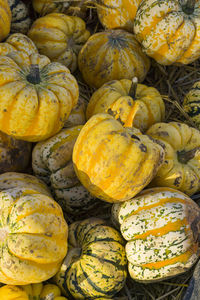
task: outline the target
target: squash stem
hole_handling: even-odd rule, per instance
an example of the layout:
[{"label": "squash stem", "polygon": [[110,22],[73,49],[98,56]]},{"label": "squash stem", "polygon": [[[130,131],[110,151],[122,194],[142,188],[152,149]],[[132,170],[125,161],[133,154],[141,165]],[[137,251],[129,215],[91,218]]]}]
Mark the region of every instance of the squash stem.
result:
[{"label": "squash stem", "polygon": [[128,95],[134,99],[132,100],[136,100],[136,92],[138,81],[137,77],[133,77],[130,89]]},{"label": "squash stem", "polygon": [[193,14],[196,0],[187,0],[185,1],[181,1],[182,4],[181,4],[183,12],[189,15],[192,14]]},{"label": "squash stem", "polygon": [[31,64],[30,67],[30,73],[26,76],[28,77],[26,77],[29,82],[33,84],[39,84],[41,81],[40,75],[39,66],[38,64]]},{"label": "squash stem", "polygon": [[197,151],[200,151],[200,147],[195,147],[194,149],[187,151],[184,150],[180,151],[177,152],[178,158],[178,160],[180,163],[187,164],[188,161],[194,158]]}]

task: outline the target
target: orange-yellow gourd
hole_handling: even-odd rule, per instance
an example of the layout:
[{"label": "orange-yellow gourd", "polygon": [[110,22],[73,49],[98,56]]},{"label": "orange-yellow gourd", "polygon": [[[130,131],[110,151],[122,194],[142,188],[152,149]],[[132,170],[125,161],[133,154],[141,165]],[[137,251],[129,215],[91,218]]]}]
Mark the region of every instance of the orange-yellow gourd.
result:
[{"label": "orange-yellow gourd", "polygon": [[10,31],[11,23],[11,18],[12,16],[10,8],[7,0],[0,0],[0,34],[0,41],[3,41],[8,35]]}]

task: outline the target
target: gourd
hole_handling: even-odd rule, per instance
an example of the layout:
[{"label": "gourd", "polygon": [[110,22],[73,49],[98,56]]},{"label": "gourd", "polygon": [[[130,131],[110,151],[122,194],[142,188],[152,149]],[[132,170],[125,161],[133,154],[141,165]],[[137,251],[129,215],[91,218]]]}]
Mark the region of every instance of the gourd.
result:
[{"label": "gourd", "polygon": [[28,7],[23,1],[19,0],[8,0],[9,5],[11,10],[12,17],[11,22],[11,32],[14,33],[21,33],[26,34],[31,24],[31,19],[29,15],[29,11]]},{"label": "gourd", "polygon": [[55,281],[66,295],[71,295],[76,299],[96,299],[100,297],[108,297],[110,298],[118,292],[124,286],[127,274],[126,268],[127,260],[125,255],[124,242],[119,232],[105,223],[102,219],[94,218],[90,218],[72,223],[69,227],[69,242],[70,248],[59,271],[55,277]]},{"label": "gourd", "polygon": [[130,127],[134,126],[144,132],[152,125],[157,122],[161,122],[164,118],[165,112],[165,106],[161,96],[159,92],[156,88],[147,86],[143,84],[137,84],[137,78],[133,78],[132,81],[128,79],[114,80],[105,84],[93,93],[89,101],[87,108],[86,114],[87,120],[93,115],[99,113],[108,113],[115,117],[119,121],[126,127]]},{"label": "gourd", "polygon": [[119,29],[115,30],[109,30],[96,33],[89,38],[80,51],[78,57],[78,65],[84,79],[87,84],[92,87],[97,88],[101,87],[103,84],[112,80],[128,79],[132,79],[133,77],[137,77],[139,82],[143,81],[150,67],[150,60],[143,52],[140,45],[133,34],[122,30]]},{"label": "gourd", "polygon": [[64,125],[65,128],[71,127],[79,125],[81,125],[85,124],[86,120],[86,110],[88,102],[82,97],[80,95],[77,104],[72,110],[67,120]]},{"label": "gourd", "polygon": [[63,215],[62,209],[52,198],[45,184],[30,175],[10,172],[0,175],[0,196],[1,216],[0,239],[1,254],[0,273],[0,282],[13,285],[24,285],[32,283],[38,283],[48,279],[55,275],[59,268],[63,259],[67,252],[67,245],[68,227]]},{"label": "gourd", "polygon": [[199,248],[198,244],[199,238],[200,207],[188,196],[177,190],[166,187],[157,187],[150,189],[146,189],[133,198],[125,202],[114,204],[112,208],[112,215],[113,221],[119,225],[121,234],[127,242],[125,248],[128,261],[128,268],[130,276],[135,280],[147,283],[166,279],[170,277],[176,276],[187,271],[198,260],[199,254]]},{"label": "gourd", "polygon": [[12,17],[10,8],[7,0],[0,0],[0,17],[1,15],[0,22],[0,41],[2,41],[7,37],[10,32],[11,22],[11,17]]},{"label": "gourd", "polygon": [[77,81],[70,73],[68,69],[60,63],[56,62],[51,63],[49,59],[45,56],[35,53],[28,56],[25,52],[10,52],[7,56],[0,56],[0,96],[1,100],[0,105],[0,130],[7,134],[19,139],[35,142],[46,139],[60,131],[68,117],[72,109],[77,103],[79,94]]},{"label": "gourd", "polygon": [[32,4],[35,11],[41,15],[39,16],[43,16],[53,12],[56,13],[56,12],[60,13],[65,12],[65,11],[69,6],[71,1],[65,0],[67,1],[47,0],[32,0]]},{"label": "gourd", "polygon": [[101,23],[105,28],[110,29],[120,28],[128,31],[131,32],[133,31],[133,21],[135,17],[137,9],[141,1],[142,0],[124,0],[116,2],[117,1],[109,0],[99,0],[96,4],[97,11],[98,17]]},{"label": "gourd", "polygon": [[34,148],[32,154],[32,166],[34,174],[39,178],[45,181],[49,185],[51,186],[51,189],[54,196],[63,209],[65,211],[77,214],[81,214],[81,211],[87,210],[95,205],[97,201],[90,194],[80,183],[73,169],[72,156],[73,147],[82,127],[83,126],[76,126],[64,129],[52,137],[44,141],[37,143]]},{"label": "gourd", "polygon": [[16,171],[14,172],[21,172],[25,171],[29,163],[31,156],[32,146],[30,142],[29,142],[18,140],[9,136],[2,132],[0,132],[0,173]]},{"label": "gourd", "polygon": [[45,55],[49,57],[52,61],[57,61],[63,64],[69,68],[71,72],[75,71],[77,67],[77,56],[80,50],[89,37],[90,33],[86,28],[86,24],[81,18],[74,16],[69,16],[64,14],[58,13],[52,13],[42,17],[36,19],[29,30],[28,35],[33,41],[36,45],[40,53]]},{"label": "gourd", "polygon": [[183,103],[183,108],[189,116],[199,130],[200,130],[200,102],[199,104],[200,96],[200,83],[198,80],[192,87],[186,95],[185,95]]},{"label": "gourd", "polygon": [[0,288],[0,296],[1,300],[53,300],[67,300],[67,298],[59,295],[61,295],[61,293],[60,288],[54,284],[47,284],[43,285],[43,283],[35,283],[37,284],[33,284],[21,286],[6,285]]},{"label": "gourd", "polygon": [[164,159],[164,151],[162,147],[146,135],[142,135],[138,129],[134,128],[125,128],[109,114],[96,114],[90,118],[82,128],[73,148],[73,153],[72,157],[74,165],[74,169],[80,181],[93,196],[108,202],[118,202],[128,200],[138,193],[147,185],[148,185],[158,170]]},{"label": "gourd", "polygon": [[137,39],[141,44],[145,53],[156,60],[159,64],[168,65],[176,63],[177,64],[189,64],[199,58],[200,54],[199,50],[200,46],[200,19],[199,8],[200,4],[199,1],[191,0],[165,0],[161,1],[153,0],[145,0],[140,3],[134,21],[134,32]]},{"label": "gourd", "polygon": [[175,122],[170,122],[168,123],[158,123],[151,126],[146,133],[155,139],[157,139],[163,147],[165,152],[165,160],[163,164],[158,171],[151,183],[151,186],[167,186],[182,191],[188,195],[192,195],[200,190],[200,131],[183,123]]}]

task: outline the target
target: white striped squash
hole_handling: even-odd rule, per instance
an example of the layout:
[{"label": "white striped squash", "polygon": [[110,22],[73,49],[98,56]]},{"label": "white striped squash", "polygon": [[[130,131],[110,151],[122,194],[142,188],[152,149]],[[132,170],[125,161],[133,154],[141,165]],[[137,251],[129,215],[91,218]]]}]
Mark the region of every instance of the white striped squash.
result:
[{"label": "white striped squash", "polygon": [[26,34],[31,24],[31,19],[29,15],[29,12],[28,5],[23,2],[24,1],[18,0],[8,0],[9,5],[11,10],[12,17],[11,22],[11,32],[14,33],[21,33]]},{"label": "white striped squash", "polygon": [[135,197],[125,202],[118,204],[114,204],[112,208],[112,217],[115,223],[120,224],[120,230],[127,243],[125,247],[128,261],[128,268],[131,277],[138,281],[149,282],[161,280],[177,275],[186,271],[196,262],[199,256],[199,248],[198,246],[200,218],[200,209],[194,201],[186,195],[179,191],[168,188],[161,187],[159,188],[149,189],[145,190]]}]

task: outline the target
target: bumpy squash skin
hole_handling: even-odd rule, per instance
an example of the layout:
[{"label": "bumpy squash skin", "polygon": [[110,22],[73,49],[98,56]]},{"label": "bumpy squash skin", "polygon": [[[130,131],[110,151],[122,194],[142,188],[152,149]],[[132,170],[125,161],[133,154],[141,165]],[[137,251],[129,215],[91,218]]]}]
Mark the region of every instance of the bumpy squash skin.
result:
[{"label": "bumpy squash skin", "polygon": [[167,186],[182,191],[188,195],[192,195],[200,190],[200,131],[183,123],[173,122],[169,123],[158,123],[153,125],[148,129],[147,134],[152,137],[156,139],[160,142],[163,147],[165,151],[165,160],[163,164],[158,171],[151,183],[151,186]]},{"label": "bumpy squash skin", "polygon": [[138,77],[139,82],[143,81],[150,67],[150,60],[142,51],[140,44],[136,40],[133,34],[125,31],[117,29],[118,30],[110,30],[96,33],[91,36],[82,48],[78,56],[78,65],[84,79],[87,84],[92,87],[99,88],[105,83],[112,80],[131,79],[135,76]]},{"label": "bumpy squash skin", "polygon": [[128,31],[131,32],[133,31],[133,21],[135,17],[137,9],[141,0],[124,0],[116,2],[115,0],[97,0],[97,4],[96,5],[98,17],[101,23],[105,28],[109,29],[113,29],[120,28]]},{"label": "bumpy squash skin", "polygon": [[12,17],[10,8],[7,0],[0,0],[0,17],[1,15],[0,22],[0,41],[2,41],[7,37],[10,32],[11,22],[11,17]]},{"label": "bumpy squash skin", "polygon": [[32,147],[31,143],[24,141],[18,140],[7,135],[2,132],[0,132],[0,174],[6,172],[21,172],[25,171],[27,166],[28,166],[31,156]]},{"label": "bumpy squash skin", "polygon": [[[200,15],[199,11],[200,5],[200,1],[190,1],[168,0],[159,1],[155,0],[144,0],[139,6],[134,21],[134,32],[138,41],[141,43],[146,54],[154,59],[159,63],[164,65],[177,64],[188,64],[199,58],[200,54]],[[193,5],[191,8],[186,8],[187,2]]]},{"label": "bumpy squash skin", "polygon": [[73,151],[73,158],[74,168],[77,175],[82,184],[90,191],[90,193],[100,199],[110,202],[118,202],[128,200],[141,191],[152,179],[155,175],[158,169],[163,162],[164,156],[164,151],[161,146],[147,136],[142,134],[137,128],[125,128],[116,120],[108,114],[96,114],[89,119],[82,129],[75,143]]},{"label": "bumpy squash skin", "polygon": [[14,33],[21,33],[26,34],[28,31],[31,24],[31,19],[29,16],[29,11],[28,7],[23,1],[19,0],[8,0],[9,5],[11,10],[12,15],[11,24],[11,32]]},{"label": "bumpy squash skin", "polygon": [[67,298],[65,297],[60,296],[61,294],[60,288],[54,284],[48,284],[44,285],[41,283],[37,283],[39,284],[33,284],[22,286],[20,286],[6,285],[0,288],[0,299],[3,300],[51,300],[67,300]]},{"label": "bumpy squash skin", "polygon": [[[55,275],[59,268],[63,259],[67,252],[67,245],[68,227],[63,215],[61,207],[54,201],[45,185],[40,183],[33,184],[39,180],[33,176],[14,173],[5,173],[0,176],[0,198],[1,212],[0,243],[1,253],[0,276],[0,282],[7,284],[18,285],[24,285],[32,283],[38,283],[48,279]],[[15,178],[15,181],[8,184],[11,177]],[[23,186],[23,181],[27,179],[27,183]]]},{"label": "bumpy squash skin", "polygon": [[72,223],[69,227],[69,239],[70,249],[58,273],[56,274],[55,279],[56,283],[62,288],[63,293],[72,295],[76,299],[96,299],[100,297],[111,297],[116,294],[119,290],[123,288],[127,274],[126,267],[127,263],[124,246],[124,242],[118,231],[111,227],[106,225],[105,221],[95,218],[90,218],[83,221],[79,221]]},{"label": "bumpy squash skin", "polygon": [[200,83],[198,80],[192,87],[189,92],[185,95],[183,103],[183,108],[189,116],[199,130],[200,130],[200,91]]},{"label": "bumpy squash skin", "polygon": [[89,101],[87,108],[86,114],[87,120],[93,115],[99,113],[108,113],[114,116],[118,120],[126,127],[131,127],[133,126],[140,129],[142,132],[146,131],[149,127],[155,123],[160,122],[164,120],[165,110],[165,106],[161,96],[157,89],[141,84],[137,84],[136,93],[133,97],[129,92],[133,81],[126,79],[116,80],[104,84],[104,85],[94,92]]},{"label": "bumpy squash skin", "polygon": [[186,272],[197,260],[199,256],[199,239],[200,211],[199,206],[191,199],[188,196],[177,190],[168,188],[161,187],[145,190],[132,199],[123,203],[113,205],[112,210],[112,219],[120,225],[120,230],[127,243],[125,247],[128,261],[128,267],[130,276],[135,280],[145,282],[150,282],[162,280]]},{"label": "bumpy squash skin", "polygon": [[0,130],[18,139],[35,142],[46,139],[55,134],[62,128],[70,113],[72,108],[77,104],[79,92],[77,82],[66,67],[56,62],[51,63],[49,59],[45,56],[35,53],[29,56],[23,52],[12,52],[5,56],[0,56],[0,85],[1,83],[0,96],[1,100],[0,107]]},{"label": "bumpy squash skin", "polygon": [[80,50],[89,37],[90,33],[86,28],[86,24],[81,18],[74,16],[69,16],[64,14],[58,13],[52,13],[43,17],[36,19],[29,30],[28,35],[33,41],[36,45],[40,53],[45,55],[49,57],[52,61],[57,61],[63,64],[70,69],[71,73],[75,71],[77,67],[77,56]]}]

